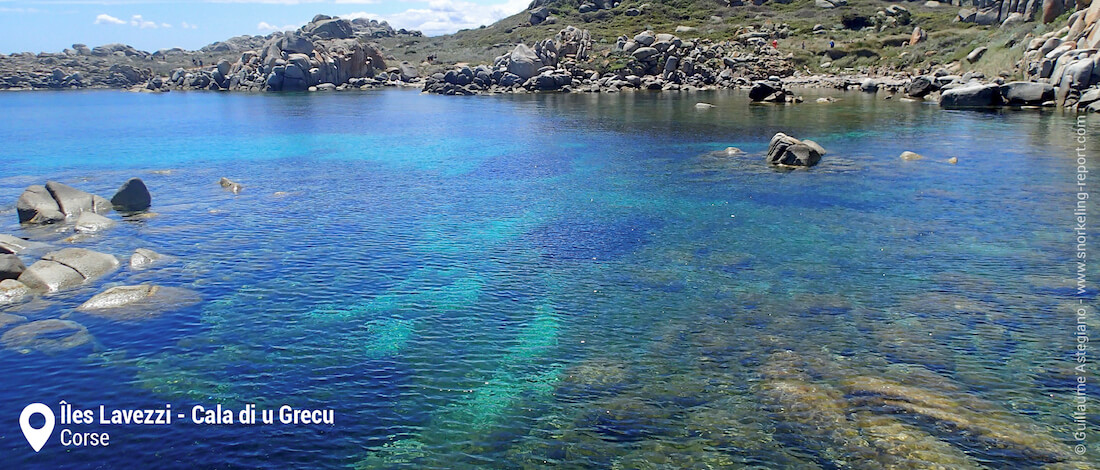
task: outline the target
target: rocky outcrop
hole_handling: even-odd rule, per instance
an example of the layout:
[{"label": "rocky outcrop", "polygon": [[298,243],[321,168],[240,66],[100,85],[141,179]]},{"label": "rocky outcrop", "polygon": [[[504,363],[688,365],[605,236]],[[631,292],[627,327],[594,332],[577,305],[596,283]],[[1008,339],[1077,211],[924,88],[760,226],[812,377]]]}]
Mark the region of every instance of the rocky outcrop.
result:
[{"label": "rocky outcrop", "polygon": [[95,279],[114,271],[119,265],[118,259],[111,255],[81,248],[67,248],[54,252],[48,253],[25,270],[20,276],[18,280],[35,291],[54,292],[78,286],[89,280]]},{"label": "rocky outcrop", "polygon": [[767,162],[774,165],[798,167],[810,167],[816,165],[826,152],[821,146],[810,140],[803,141],[778,132],[771,140],[766,157]]},{"label": "rocky outcrop", "polygon": [[151,205],[151,196],[144,182],[139,178],[132,178],[123,184],[110,201],[116,210],[122,212],[135,212],[147,210]]},{"label": "rocky outcrop", "polygon": [[520,44],[509,53],[499,57],[489,66],[460,68],[435,74],[425,80],[424,92],[445,94],[464,94],[545,91],[614,92],[629,90],[683,90],[743,87],[755,80],[787,76],[795,73],[792,63],[767,43],[769,39],[786,37],[790,27],[779,25],[759,29],[749,28],[732,42],[718,43],[703,39],[686,40],[672,34],[644,31],[632,37],[623,36],[617,39],[608,60],[616,62],[615,72],[600,73],[584,66],[594,43],[588,31],[568,26],[552,38],[538,42],[532,47]]},{"label": "rocky outcrop", "polygon": [[[1100,56],[1097,52],[1100,46],[1100,2],[1093,1],[1086,7],[1082,6],[1070,16],[1065,27],[1033,38],[1027,44],[1023,59],[1024,72],[1030,80],[1046,83],[1055,88],[1054,100],[1060,106],[1085,110],[1091,104],[1082,102],[1081,98],[1094,89],[1100,89]],[[1044,21],[1048,22],[1061,15],[1063,9],[1072,9],[1074,4],[1055,1],[1044,2]],[[1048,9],[1053,16],[1047,18]]]},{"label": "rocky outcrop", "polygon": [[111,210],[111,204],[106,199],[57,182],[50,181],[44,186],[33,185],[27,188],[20,197],[16,205],[18,216],[21,223],[46,224],[59,222],[70,216],[78,215],[84,212],[103,213]]},{"label": "rocky outcrop", "polygon": [[782,83],[777,79],[771,79],[758,81],[753,83],[749,91],[749,97],[752,102],[765,102],[784,103],[793,101],[793,97],[792,93],[785,89]]}]

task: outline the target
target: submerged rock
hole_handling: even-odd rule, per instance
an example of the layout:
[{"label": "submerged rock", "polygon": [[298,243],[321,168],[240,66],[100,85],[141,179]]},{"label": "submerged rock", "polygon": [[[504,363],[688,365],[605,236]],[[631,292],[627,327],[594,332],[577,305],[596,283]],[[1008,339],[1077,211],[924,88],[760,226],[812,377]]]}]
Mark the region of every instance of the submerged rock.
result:
[{"label": "submerged rock", "polygon": [[871,376],[858,376],[842,380],[842,386],[847,394],[871,405],[918,417],[935,425],[938,429],[949,430],[961,438],[976,441],[983,446],[1006,450],[1018,454],[1021,458],[1038,462],[1056,462],[1068,460],[1072,457],[1059,440],[1033,423],[993,404],[982,400],[970,394],[958,393],[951,395]]},{"label": "submerged rock", "polygon": [[33,351],[48,353],[56,353],[91,344],[94,339],[84,326],[76,322],[56,319],[48,319],[29,323],[17,326],[0,336],[0,343],[7,349],[26,353]]},{"label": "submerged rock", "polygon": [[33,264],[20,276],[18,280],[33,290],[52,292],[77,286],[88,280],[94,279],[114,271],[119,265],[118,259],[111,255],[80,248],[67,248],[54,252],[48,253],[40,260]]},{"label": "submerged rock", "polygon": [[771,140],[766,158],[768,162],[774,165],[809,167],[816,165],[826,152],[821,146],[810,140],[803,141],[778,132]]},{"label": "submerged rock", "polygon": [[160,312],[180,308],[198,303],[201,299],[197,293],[188,289],[173,287],[165,287],[153,285],[116,286],[96,295],[78,307],[79,311],[85,311],[91,314],[123,320],[133,320],[146,318],[154,316]]},{"label": "submerged rock", "polygon": [[903,160],[909,161],[913,161],[923,159],[923,156],[914,152],[908,151],[904,151],[899,158]]},{"label": "submerged rock", "polygon": [[146,210],[151,206],[151,196],[144,182],[139,178],[132,178],[123,184],[110,201],[114,206],[116,210],[124,212],[134,212]]},{"label": "submerged rock", "polygon": [[[0,313],[0,328],[5,328],[9,326],[26,321],[26,317],[15,315],[10,314]],[[2,284],[0,284],[0,289],[2,289]],[[1,299],[0,303],[4,303]]]}]

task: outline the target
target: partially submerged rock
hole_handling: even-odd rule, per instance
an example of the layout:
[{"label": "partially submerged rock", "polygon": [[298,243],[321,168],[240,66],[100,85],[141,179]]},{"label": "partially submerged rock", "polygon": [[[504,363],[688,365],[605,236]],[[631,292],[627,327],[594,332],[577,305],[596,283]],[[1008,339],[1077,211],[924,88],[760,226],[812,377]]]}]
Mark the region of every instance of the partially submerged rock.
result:
[{"label": "partially submerged rock", "polygon": [[0,254],[0,280],[17,279],[25,271],[26,267],[17,255],[11,254]]},{"label": "partially submerged rock", "polygon": [[151,205],[151,196],[144,182],[139,178],[132,178],[123,184],[110,201],[116,210],[123,212],[136,212],[148,209]]},{"label": "partially submerged rock", "polygon": [[66,248],[55,252],[48,253],[24,271],[18,280],[34,290],[49,292],[53,292],[77,286],[88,280],[94,279],[114,271],[119,265],[118,259],[111,255],[80,248]]},{"label": "partially submerged rock", "polygon": [[243,185],[224,177],[219,180],[219,185],[225,189],[228,190],[234,194],[239,194],[243,189]]},{"label": "partially submerged rock", "polygon": [[148,249],[137,248],[130,258],[130,268],[133,270],[139,270],[144,269],[158,262],[163,260],[166,256]]},{"label": "partially submerged rock", "polygon": [[947,108],[966,108],[999,106],[1002,102],[1001,95],[999,86],[993,84],[983,85],[979,84],[959,87],[944,91],[941,96],[940,103],[940,107]]},{"label": "partially submerged rock", "polygon": [[34,185],[25,189],[17,202],[16,207],[20,223],[43,224],[55,223],[64,220],[65,216],[56,202],[44,186]]},{"label": "partially submerged rock", "polygon": [[809,167],[817,164],[826,152],[821,146],[810,140],[803,141],[778,132],[771,140],[766,158],[768,162],[775,165]]},{"label": "partially submerged rock", "polygon": [[49,245],[42,243],[25,240],[20,238],[5,234],[0,234],[0,254],[18,254],[30,251],[49,249]]},{"label": "partially submerged rock", "polygon": [[26,285],[16,280],[7,279],[0,281],[0,305],[18,302],[31,295],[31,291]]},{"label": "partially submerged rock", "polygon": [[45,224],[60,222],[69,216],[77,215],[83,212],[105,213],[111,209],[111,203],[103,198],[57,182],[49,181],[45,186],[33,185],[26,188],[17,202],[17,211],[20,223]]},{"label": "partially submerged rock", "polygon": [[904,151],[899,158],[903,160],[909,161],[913,161],[923,159],[923,156],[914,152],[908,151]]},{"label": "partially submerged rock", "polygon": [[56,353],[91,344],[94,339],[83,325],[72,321],[55,319],[48,319],[29,323],[17,326],[0,336],[0,343],[7,349],[26,353],[33,351],[48,353]]},{"label": "partially submerged rock", "polygon": [[109,201],[103,198],[58,182],[48,181],[45,187],[52,197],[57,203],[61,212],[68,216],[78,215],[83,212],[105,213],[111,210],[112,207]]},{"label": "partially submerged rock", "polygon": [[1037,106],[1055,99],[1055,89],[1052,85],[1045,83],[1018,81],[1004,84],[999,88],[1007,105],[1022,105]]},{"label": "partially submerged rock", "polygon": [[116,286],[96,295],[78,307],[78,310],[87,312],[94,315],[123,320],[133,320],[151,317],[161,312],[180,308],[198,303],[201,299],[198,293],[188,289],[173,287],[166,287],[146,284],[131,286]]},{"label": "partially submerged rock", "polygon": [[76,219],[75,231],[79,233],[94,233],[106,230],[116,225],[116,222],[113,220],[98,214],[89,212],[84,212]]}]

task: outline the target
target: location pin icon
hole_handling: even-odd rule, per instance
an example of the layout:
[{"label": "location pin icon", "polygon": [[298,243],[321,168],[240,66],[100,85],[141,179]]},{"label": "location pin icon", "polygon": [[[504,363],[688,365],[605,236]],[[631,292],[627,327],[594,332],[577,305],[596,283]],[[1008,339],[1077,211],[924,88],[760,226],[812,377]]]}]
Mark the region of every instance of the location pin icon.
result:
[{"label": "location pin icon", "polygon": [[[53,412],[47,405],[39,403],[34,403],[25,407],[21,413],[19,421],[21,429],[28,442],[36,453],[43,447],[50,437],[54,428],[55,420]],[[30,425],[30,417],[35,414],[41,414],[45,419],[45,423],[43,427],[36,429]]]}]

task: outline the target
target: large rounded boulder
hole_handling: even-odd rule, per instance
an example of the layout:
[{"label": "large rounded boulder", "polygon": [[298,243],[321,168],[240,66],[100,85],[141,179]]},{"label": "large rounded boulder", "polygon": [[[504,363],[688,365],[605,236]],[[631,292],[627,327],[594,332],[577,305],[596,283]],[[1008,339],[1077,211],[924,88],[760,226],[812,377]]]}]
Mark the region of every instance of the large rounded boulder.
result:
[{"label": "large rounded boulder", "polygon": [[119,260],[112,255],[81,248],[66,248],[61,250],[48,253],[40,260],[28,267],[20,276],[18,280],[30,288],[38,291],[53,292],[78,286],[89,280],[97,278],[112,272],[119,267]]},{"label": "large rounded boulder", "polygon": [[809,167],[816,165],[826,152],[821,146],[810,140],[803,141],[779,132],[771,140],[766,158],[769,164],[784,166]]},{"label": "large rounded boulder", "polygon": [[144,182],[139,178],[132,178],[122,185],[110,201],[116,210],[123,212],[135,212],[147,210],[151,205],[151,196]]}]

